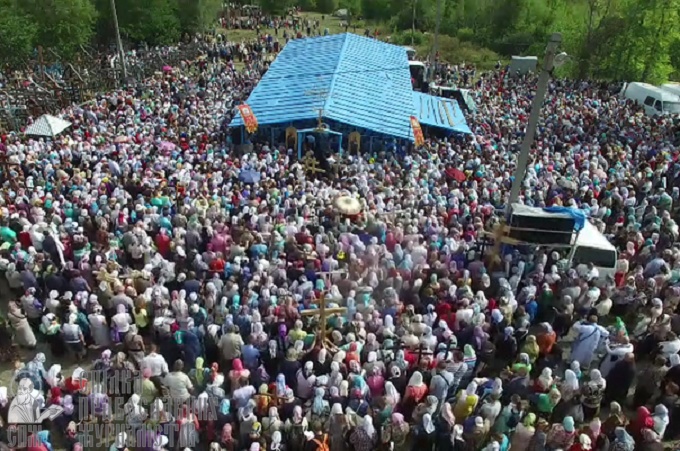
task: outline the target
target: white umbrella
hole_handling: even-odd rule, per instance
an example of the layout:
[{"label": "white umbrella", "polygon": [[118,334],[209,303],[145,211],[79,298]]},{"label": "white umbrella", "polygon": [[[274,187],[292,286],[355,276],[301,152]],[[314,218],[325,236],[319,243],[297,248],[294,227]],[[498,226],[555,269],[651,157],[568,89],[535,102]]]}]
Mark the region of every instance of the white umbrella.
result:
[{"label": "white umbrella", "polygon": [[361,213],[361,205],[358,200],[348,196],[339,196],[334,200],[333,204],[336,210],[345,215],[355,215]]},{"label": "white umbrella", "polygon": [[40,117],[26,129],[25,134],[27,135],[52,137],[56,136],[67,128],[71,126],[71,123],[62,119],[46,114]]}]

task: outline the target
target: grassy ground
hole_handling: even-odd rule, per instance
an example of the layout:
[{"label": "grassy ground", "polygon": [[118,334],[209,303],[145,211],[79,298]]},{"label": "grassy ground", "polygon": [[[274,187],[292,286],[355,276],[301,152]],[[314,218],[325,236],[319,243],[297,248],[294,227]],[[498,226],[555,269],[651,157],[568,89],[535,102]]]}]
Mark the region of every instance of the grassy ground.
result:
[{"label": "grassy ground", "polygon": [[[341,25],[343,21],[330,15],[324,15],[317,13],[306,13],[304,12],[299,15],[304,21],[311,20],[320,22],[320,33],[323,34],[324,29],[328,28],[330,34],[336,34],[345,32],[345,28]],[[248,29],[226,29],[222,28],[218,31],[227,36],[228,40],[234,42],[253,40],[257,37],[256,31]],[[356,25],[356,33],[364,33],[364,23],[360,21],[354,21],[351,27],[349,27],[349,31],[353,33],[354,25]],[[260,31],[266,33],[271,32],[272,34],[274,30],[270,28],[265,28]],[[279,37],[282,38],[282,30],[279,30]]]},{"label": "grassy ground", "polygon": [[[468,42],[461,42],[457,38],[441,35],[438,46],[440,55],[444,60],[454,64],[467,63],[473,63],[480,69],[490,69],[500,57],[490,50],[478,47]],[[394,34],[387,26],[368,23],[361,21],[353,21],[348,31],[362,35],[367,28],[373,33],[377,28],[379,39],[402,45],[411,45],[412,40],[408,31]],[[319,33],[323,34],[324,30],[328,29],[330,34],[344,33],[346,29],[342,25],[343,21],[330,15],[323,15],[316,13],[303,13],[299,15],[305,20],[309,19],[320,22]],[[434,36],[428,33],[424,34],[418,32],[415,36],[415,41],[413,45],[417,52],[419,59],[426,59],[433,47]],[[252,40],[257,37],[255,30],[235,29],[219,29],[221,33],[227,36],[228,40],[235,42]],[[273,33],[273,29],[262,29],[263,34],[269,32]],[[281,30],[278,37],[282,37]]]}]

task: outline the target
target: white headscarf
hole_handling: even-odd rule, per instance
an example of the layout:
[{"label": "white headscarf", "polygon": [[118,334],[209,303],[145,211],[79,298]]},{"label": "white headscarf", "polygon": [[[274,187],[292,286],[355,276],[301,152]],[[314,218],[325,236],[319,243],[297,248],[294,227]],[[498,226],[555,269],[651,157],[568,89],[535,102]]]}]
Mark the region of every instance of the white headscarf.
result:
[{"label": "white headscarf", "polygon": [[423,420],[423,427],[426,432],[426,433],[430,434],[431,433],[435,430],[435,427],[432,420],[432,416],[428,413],[426,413],[423,417],[422,422]]},{"label": "white headscarf", "polygon": [[594,369],[590,371],[590,382],[596,384],[602,388],[606,388],[606,380],[602,377],[601,373],[598,369]]},{"label": "white headscarf", "polygon": [[408,386],[413,386],[418,387],[423,385],[423,378],[422,374],[418,371],[415,371],[412,375],[408,383]]},{"label": "white headscarf", "polygon": [[653,428],[656,433],[662,438],[665,433],[666,429],[669,423],[669,414],[668,410],[666,406],[662,404],[658,404],[655,408],[652,417],[654,424]]},{"label": "white headscarf", "polygon": [[671,354],[669,358],[670,363],[670,367],[674,367],[675,366],[680,365],[680,355],[676,353],[677,354]]},{"label": "white headscarf", "polygon": [[277,451],[281,448],[282,436],[281,432],[279,431],[274,431],[271,438],[272,442],[271,441],[270,449],[273,451]]},{"label": "white headscarf", "polygon": [[361,426],[369,437],[372,438],[375,436],[375,432],[376,432],[374,427],[372,417],[369,415],[365,415],[363,418],[360,426]]},{"label": "white headscarf", "polygon": [[61,365],[56,364],[51,366],[48,372],[46,379],[47,383],[52,387],[58,386],[59,384],[58,376],[60,375],[62,369]]},{"label": "white headscarf", "polygon": [[399,403],[400,395],[396,388],[391,381],[387,381],[384,388],[385,390],[385,396],[387,397],[391,397],[395,403]]},{"label": "white headscarf", "polygon": [[8,394],[8,388],[4,386],[0,388],[0,405],[4,407],[8,402],[9,401]]},{"label": "white headscarf", "polygon": [[465,393],[466,396],[471,396],[476,395],[476,394],[478,387],[477,382],[476,384],[473,380],[472,382],[470,382],[466,388]]},{"label": "white headscarf", "polygon": [[573,370],[569,369],[567,369],[564,374],[565,378],[563,383],[561,384],[564,386],[569,388],[574,391],[579,389],[579,383],[578,378]]},{"label": "white headscarf", "polygon": [[542,370],[542,371],[539,377],[539,379],[545,388],[550,388],[554,380],[552,376],[552,369],[548,367],[547,367]]}]

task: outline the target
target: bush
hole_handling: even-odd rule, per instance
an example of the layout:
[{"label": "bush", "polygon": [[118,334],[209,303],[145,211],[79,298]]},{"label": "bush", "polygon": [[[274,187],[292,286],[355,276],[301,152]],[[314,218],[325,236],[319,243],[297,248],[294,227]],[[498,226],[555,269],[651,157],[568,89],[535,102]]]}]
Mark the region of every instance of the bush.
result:
[{"label": "bush", "polygon": [[397,45],[404,45],[411,46],[409,45],[419,46],[426,45],[429,41],[427,35],[417,30],[414,34],[410,31],[402,31],[392,34],[390,42]]},{"label": "bush", "polygon": [[474,42],[477,38],[476,33],[473,29],[469,28],[462,28],[457,31],[456,36],[461,42]]},{"label": "bush", "polygon": [[[457,38],[452,37],[445,35],[440,35],[439,39],[438,48],[440,58],[452,64],[465,63],[472,63],[479,69],[491,69],[501,57],[497,54],[488,48],[479,46],[469,42],[462,42]],[[427,35],[431,38],[428,44],[422,48],[418,48],[419,55],[428,55],[433,45],[433,36]]]},{"label": "bush", "polygon": [[300,7],[302,11],[307,12],[316,10],[317,6],[317,2],[314,0],[299,0],[295,2],[296,6]]}]

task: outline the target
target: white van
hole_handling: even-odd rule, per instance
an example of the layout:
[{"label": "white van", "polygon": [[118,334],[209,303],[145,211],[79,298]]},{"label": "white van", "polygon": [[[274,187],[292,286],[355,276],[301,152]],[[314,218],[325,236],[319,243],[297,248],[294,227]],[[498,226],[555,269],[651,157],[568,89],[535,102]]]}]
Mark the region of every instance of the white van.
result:
[{"label": "white van", "polygon": [[625,84],[622,93],[622,97],[635,101],[640,105],[643,105],[646,114],[651,116],[665,114],[680,114],[680,96],[674,94],[664,89],[659,88],[647,83],[635,82]]},{"label": "white van", "polygon": [[616,268],[618,257],[616,247],[610,243],[606,237],[592,224],[586,220],[584,227],[578,234],[576,238],[575,249],[573,250],[572,263],[573,267],[583,264],[593,263],[599,273],[599,279],[604,281],[609,277],[613,280],[616,272]]},{"label": "white van", "polygon": [[660,86],[660,88],[670,93],[675,95],[680,96],[680,83],[674,82],[670,82]]}]

